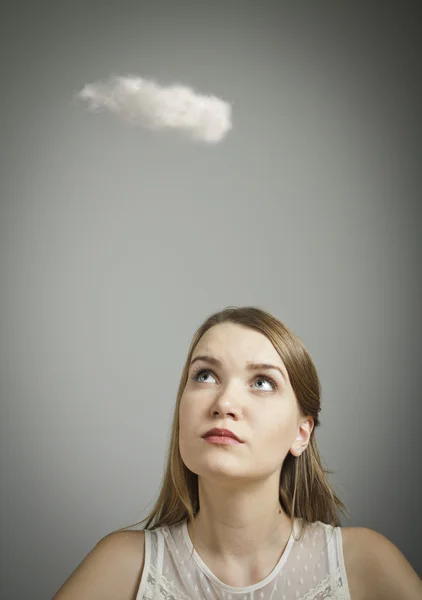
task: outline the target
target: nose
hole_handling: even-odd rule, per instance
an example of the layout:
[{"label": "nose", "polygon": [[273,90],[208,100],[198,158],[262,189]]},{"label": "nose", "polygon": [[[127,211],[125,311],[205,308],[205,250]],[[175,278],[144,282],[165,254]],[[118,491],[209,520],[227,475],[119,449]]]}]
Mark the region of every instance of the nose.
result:
[{"label": "nose", "polygon": [[231,391],[227,389],[216,396],[214,401],[211,407],[211,414],[214,418],[218,417],[223,418],[228,417],[234,420],[238,420],[242,417],[242,412],[241,407],[239,402],[235,400],[235,395],[229,392]]}]

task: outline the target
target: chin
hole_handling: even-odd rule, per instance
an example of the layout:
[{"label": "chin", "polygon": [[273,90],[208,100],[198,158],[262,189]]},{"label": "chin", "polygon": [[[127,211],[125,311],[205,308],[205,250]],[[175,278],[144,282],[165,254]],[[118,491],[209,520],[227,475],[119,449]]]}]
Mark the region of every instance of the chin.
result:
[{"label": "chin", "polygon": [[219,456],[207,457],[200,459],[197,456],[195,460],[185,462],[186,466],[194,473],[201,477],[210,478],[220,477],[224,478],[235,479],[243,476],[243,469],[239,462],[231,457],[221,453]]}]

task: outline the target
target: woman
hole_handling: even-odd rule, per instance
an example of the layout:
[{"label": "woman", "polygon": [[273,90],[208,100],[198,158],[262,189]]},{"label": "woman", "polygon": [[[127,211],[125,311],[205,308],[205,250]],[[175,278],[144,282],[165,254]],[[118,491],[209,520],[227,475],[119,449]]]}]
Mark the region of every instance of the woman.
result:
[{"label": "woman", "polygon": [[279,600],[335,598],[345,600],[388,599],[417,600],[422,599],[422,582],[400,551],[382,535],[365,528],[341,528],[338,513],[346,508],[331,487],[321,463],[314,433],[319,424],[320,385],[314,364],[302,341],[273,316],[258,308],[227,308],[209,317],[194,335],[179,385],[166,471],[160,495],[142,531],[117,530],[100,540],[52,600],[141,600],[172,599]]}]

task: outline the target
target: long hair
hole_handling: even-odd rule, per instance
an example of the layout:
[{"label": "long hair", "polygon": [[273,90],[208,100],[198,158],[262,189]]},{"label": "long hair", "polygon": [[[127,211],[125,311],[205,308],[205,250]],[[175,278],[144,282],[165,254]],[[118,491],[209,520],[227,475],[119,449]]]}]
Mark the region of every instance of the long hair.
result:
[{"label": "long hair", "polygon": [[340,525],[338,510],[347,516],[347,507],[337,495],[330,484],[327,475],[333,472],[323,467],[315,437],[315,431],[320,425],[319,415],[321,408],[321,387],[316,368],[309,353],[300,338],[293,333],[286,325],[267,312],[257,307],[229,307],[208,317],[195,333],[192,339],[180,381],[175,406],[165,470],[158,499],[148,516],[141,521],[127,527],[133,527],[146,521],[144,529],[154,529],[163,525],[172,526],[187,518],[194,526],[194,517],[199,509],[198,476],[188,469],[182,460],[179,448],[179,409],[181,398],[187,382],[190,362],[194,351],[201,337],[212,327],[221,323],[235,323],[262,333],[270,340],[286,367],[297,401],[301,416],[313,416],[314,425],[307,448],[297,458],[289,452],[284,459],[280,475],[279,496],[280,505],[291,520],[292,528],[296,518],[302,519],[303,528],[317,521],[336,527]]}]

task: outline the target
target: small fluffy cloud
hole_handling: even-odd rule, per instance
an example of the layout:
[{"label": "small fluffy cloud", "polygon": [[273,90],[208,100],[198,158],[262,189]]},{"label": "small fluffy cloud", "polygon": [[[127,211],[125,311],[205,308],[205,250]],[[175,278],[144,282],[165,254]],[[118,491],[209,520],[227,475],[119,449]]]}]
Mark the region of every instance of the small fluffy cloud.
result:
[{"label": "small fluffy cloud", "polygon": [[78,97],[89,102],[90,109],[94,111],[107,110],[125,121],[154,130],[174,130],[187,135],[193,139],[209,143],[217,143],[221,141],[232,127],[231,116],[231,105],[215,96],[199,94],[189,87],[181,84],[175,84],[168,86],[162,86],[153,81],[137,77],[112,76],[108,80],[86,84],[78,94]]}]

